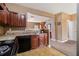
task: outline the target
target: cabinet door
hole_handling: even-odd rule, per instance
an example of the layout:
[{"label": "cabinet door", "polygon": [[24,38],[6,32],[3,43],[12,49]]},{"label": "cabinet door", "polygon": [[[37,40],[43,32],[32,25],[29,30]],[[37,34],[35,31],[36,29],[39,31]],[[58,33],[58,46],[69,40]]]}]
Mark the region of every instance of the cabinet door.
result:
[{"label": "cabinet door", "polygon": [[18,22],[18,13],[15,13],[14,16],[14,26],[18,27],[17,26],[17,22],[18,24],[17,20]]},{"label": "cabinet door", "polygon": [[26,15],[24,15],[23,22],[23,27],[26,27]]},{"label": "cabinet door", "polygon": [[23,19],[24,17],[21,13],[20,18],[21,18],[20,21],[20,26],[23,27]]},{"label": "cabinet door", "polygon": [[10,12],[10,18],[11,22],[10,25],[13,26],[17,26],[17,25],[18,21],[17,23],[18,19],[18,13],[12,12]]},{"label": "cabinet door", "polygon": [[25,27],[26,25],[26,18],[24,14],[20,14],[20,15],[21,27]]},{"label": "cabinet door", "polygon": [[7,23],[10,27],[11,25],[10,13],[8,11],[7,19]]},{"label": "cabinet door", "polygon": [[45,33],[44,38],[44,43],[46,47],[48,44],[48,38],[47,33]]},{"label": "cabinet door", "polygon": [[21,27],[22,25],[22,21],[21,14],[18,14],[18,26]]},{"label": "cabinet door", "polygon": [[17,28],[18,18],[18,13],[13,14],[15,15],[15,23],[14,23]]},{"label": "cabinet door", "polygon": [[4,23],[3,22],[4,16],[3,11],[0,11],[0,24]]},{"label": "cabinet door", "polygon": [[26,22],[25,15],[23,14],[19,14],[15,12],[10,12],[10,19],[11,23],[10,21],[11,26],[20,27],[25,27],[26,26]]},{"label": "cabinet door", "polygon": [[45,45],[44,42],[44,38],[45,40],[44,35],[43,33],[39,35],[39,46]]},{"label": "cabinet door", "polygon": [[10,15],[10,22],[11,20],[10,24],[12,27],[14,24],[13,25],[14,21],[14,15],[11,11],[9,15]]},{"label": "cabinet door", "polygon": [[6,11],[0,11],[0,24],[7,24],[7,22],[8,12]]},{"label": "cabinet door", "polygon": [[20,14],[18,14],[18,20],[17,25],[19,28],[20,24]]},{"label": "cabinet door", "polygon": [[34,49],[38,47],[38,36],[34,35],[32,35],[31,40],[31,48]]}]

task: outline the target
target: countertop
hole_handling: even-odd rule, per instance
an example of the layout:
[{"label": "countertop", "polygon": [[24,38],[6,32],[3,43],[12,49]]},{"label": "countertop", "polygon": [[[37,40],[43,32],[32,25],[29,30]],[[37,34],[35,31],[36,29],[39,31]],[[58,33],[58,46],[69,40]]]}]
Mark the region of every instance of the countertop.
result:
[{"label": "countertop", "polygon": [[2,35],[4,36],[0,36],[0,41],[10,40],[14,40],[16,36],[12,35]]},{"label": "countertop", "polygon": [[40,33],[41,35],[40,30],[25,30],[27,31],[21,30],[16,30],[12,31],[14,30],[10,31],[11,30],[7,31],[5,35],[1,36],[0,37],[0,41],[9,40],[13,40],[17,37],[15,36],[20,36],[33,35],[40,35]]},{"label": "countertop", "polygon": [[16,36],[20,36],[31,35],[40,35],[38,34],[13,34],[11,35],[6,35],[0,36],[0,41],[9,40],[15,40]]}]

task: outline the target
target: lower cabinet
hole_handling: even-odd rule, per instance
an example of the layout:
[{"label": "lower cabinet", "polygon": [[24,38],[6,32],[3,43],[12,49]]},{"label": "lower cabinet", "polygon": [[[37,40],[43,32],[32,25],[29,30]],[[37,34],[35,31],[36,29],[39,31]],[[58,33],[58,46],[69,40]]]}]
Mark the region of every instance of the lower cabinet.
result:
[{"label": "lower cabinet", "polygon": [[18,53],[19,53],[31,50],[31,49],[35,49],[39,47],[39,46],[43,44],[45,46],[49,45],[48,44],[48,41],[47,34],[42,34],[44,35],[32,35],[20,36],[16,37],[17,41],[18,39],[19,50],[18,48]]},{"label": "lower cabinet", "polygon": [[44,45],[44,41],[45,37],[44,39],[44,34],[40,34],[39,37],[39,46],[40,46]]},{"label": "lower cabinet", "polygon": [[34,49],[39,47],[38,35],[32,35],[31,38],[31,49]]},{"label": "lower cabinet", "polygon": [[47,32],[46,34],[45,32],[44,39],[44,45],[47,46],[49,41],[48,38]]},{"label": "lower cabinet", "polygon": [[45,34],[40,34],[39,37],[39,46],[43,45],[46,46],[48,45],[48,37],[47,33],[43,33]]}]

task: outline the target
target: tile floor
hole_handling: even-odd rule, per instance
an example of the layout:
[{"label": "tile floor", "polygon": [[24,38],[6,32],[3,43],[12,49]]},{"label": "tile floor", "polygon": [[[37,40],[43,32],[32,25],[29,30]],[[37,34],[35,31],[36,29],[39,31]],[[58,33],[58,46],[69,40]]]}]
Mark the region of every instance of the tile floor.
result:
[{"label": "tile floor", "polygon": [[55,48],[66,55],[71,56],[76,56],[76,47],[77,49],[76,43],[77,42],[73,41],[70,40],[64,43],[59,42],[55,41],[52,41],[51,39],[51,44],[52,48]]}]

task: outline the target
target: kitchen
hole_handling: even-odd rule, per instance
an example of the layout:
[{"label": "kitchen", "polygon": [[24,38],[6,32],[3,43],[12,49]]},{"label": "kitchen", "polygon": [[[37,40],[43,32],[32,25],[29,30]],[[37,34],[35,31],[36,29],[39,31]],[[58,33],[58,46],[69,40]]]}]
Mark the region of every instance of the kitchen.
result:
[{"label": "kitchen", "polygon": [[[49,45],[49,30],[46,28],[45,21],[49,20],[51,18],[39,16],[37,15],[32,14],[34,15],[31,14],[33,13],[26,13],[28,14],[20,13],[16,13],[18,12],[8,10],[8,9],[5,3],[1,3],[0,6],[0,29],[1,27],[0,32],[1,32],[0,35],[0,43],[1,49],[0,47],[1,52],[0,50],[0,55],[5,55],[3,56],[9,55],[7,56],[12,55],[16,55],[17,51],[19,53],[27,51],[38,48],[38,47],[47,46]],[[30,23],[33,25],[28,25]],[[34,20],[36,19],[39,21]],[[41,18],[41,22],[40,20]]]},{"label": "kitchen", "polygon": [[[31,4],[24,3],[26,4],[20,3],[21,4],[17,3],[0,3],[0,55],[3,56],[46,56],[47,55],[52,56],[50,55],[54,56],[69,55],[76,55],[76,34],[75,36],[76,33],[76,13],[74,13],[75,11],[73,13],[73,9],[74,11],[75,9],[76,4],[42,4],[43,5],[39,4],[33,4],[29,3]],[[63,6],[68,5],[69,9],[68,10]],[[49,11],[53,11],[52,13],[46,12],[46,10]],[[48,5],[46,6],[48,6],[48,8],[44,6]],[[71,35],[73,33],[75,33],[75,34]],[[57,10],[55,9],[60,8]],[[71,46],[71,48],[68,47]],[[53,12],[58,12],[56,13]],[[69,23],[72,22],[71,24]],[[71,27],[72,24],[72,29]],[[73,39],[72,37],[73,35]],[[47,9],[44,9],[45,8]]]}]

